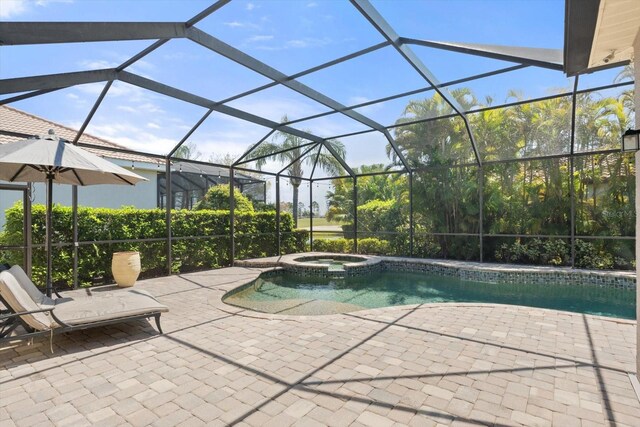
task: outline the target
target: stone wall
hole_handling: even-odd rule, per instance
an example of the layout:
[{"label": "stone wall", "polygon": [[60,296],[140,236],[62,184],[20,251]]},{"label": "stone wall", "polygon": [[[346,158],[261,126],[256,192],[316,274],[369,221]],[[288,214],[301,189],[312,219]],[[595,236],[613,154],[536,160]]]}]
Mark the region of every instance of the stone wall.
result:
[{"label": "stone wall", "polygon": [[[635,272],[572,269],[567,267],[554,267],[483,263],[448,260],[372,256],[359,255],[364,261],[344,264],[344,271],[330,271],[326,265],[308,263],[303,261],[312,258],[331,257],[333,254],[309,253],[307,254],[293,254],[270,258],[236,261],[235,266],[256,267],[280,267],[286,271],[303,276],[341,277],[372,273],[385,270],[392,271],[418,272],[458,278],[465,280],[492,283],[505,283],[538,284],[559,283],[580,286],[598,286],[631,289],[636,289],[636,276]],[[337,258],[342,255],[334,254]]]}]

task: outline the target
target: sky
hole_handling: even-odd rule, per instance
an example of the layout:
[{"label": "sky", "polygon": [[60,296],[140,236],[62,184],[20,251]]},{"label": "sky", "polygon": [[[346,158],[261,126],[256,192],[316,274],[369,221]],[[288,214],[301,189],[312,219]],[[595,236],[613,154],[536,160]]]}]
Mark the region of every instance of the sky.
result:
[{"label": "sky", "polygon": [[[257,1],[233,0],[195,26],[286,74],[292,74],[381,42],[383,38],[347,0],[271,0]],[[562,49],[564,42],[564,0],[372,0],[373,4],[400,36],[430,40]],[[88,127],[87,132],[141,151],[165,154],[184,136],[206,111],[201,108],[116,81]],[[267,79],[184,38],[167,43],[126,70],[216,101],[268,83]],[[0,0],[0,21],[185,21],[211,5],[210,0]],[[300,78],[302,83],[346,105],[352,105],[427,86],[426,82],[390,46],[355,59]],[[152,40],[0,47],[0,79],[115,67],[150,45]],[[267,134],[269,129],[214,112],[189,139],[206,160],[211,156],[238,155]],[[529,67],[525,69],[466,84],[481,100],[491,96],[494,105],[504,103],[511,88],[527,99],[571,88],[572,82],[560,72]],[[100,83],[73,87],[12,104],[16,108],[77,128],[81,125],[104,85]],[[285,115],[291,120],[327,111],[326,107],[281,85],[229,102],[232,107],[277,121]],[[513,63],[414,46],[415,53],[441,82],[507,67]],[[386,140],[379,132],[340,139],[347,149],[347,162],[352,166],[389,162],[385,152]],[[301,122],[293,126],[323,137],[340,135],[367,129],[364,125],[340,114]],[[428,93],[360,108],[358,112],[384,125],[391,125],[401,116],[408,101],[432,95]],[[586,77],[581,88],[611,83],[617,72],[612,71]],[[282,167],[278,164],[268,164],[265,169],[275,171]]]}]

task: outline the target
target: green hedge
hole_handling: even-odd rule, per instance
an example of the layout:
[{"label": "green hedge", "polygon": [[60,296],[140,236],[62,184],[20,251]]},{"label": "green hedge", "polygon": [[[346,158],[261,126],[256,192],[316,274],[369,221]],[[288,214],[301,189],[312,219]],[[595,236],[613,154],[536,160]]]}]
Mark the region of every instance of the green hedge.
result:
[{"label": "green hedge", "polygon": [[[358,254],[379,255],[395,255],[390,243],[389,241],[373,238],[363,238],[358,240]],[[353,239],[338,238],[340,239],[314,239],[314,251],[322,252],[345,253],[353,253]]]},{"label": "green hedge", "polygon": [[339,239],[314,239],[313,243],[313,247],[314,251],[322,252],[345,253],[353,253],[353,239],[337,238]]},{"label": "green hedge", "polygon": [[[512,243],[502,243],[494,253],[495,260],[501,262],[541,265],[568,266],[571,262],[571,249],[568,241],[560,239],[543,239],[534,238],[530,239],[519,239]],[[577,239],[575,247],[575,264],[576,268],[595,269],[610,269],[631,270],[635,268],[634,254],[635,242],[631,240],[583,240]]]},{"label": "green hedge", "polygon": [[358,206],[358,232],[394,232],[402,225],[402,215],[399,203],[394,200],[379,200],[375,199]]},{"label": "green hedge", "polygon": [[495,253],[495,257],[497,261],[509,263],[519,263],[539,265],[545,265],[562,266],[570,264],[571,249],[569,244],[563,240],[557,239],[548,239],[544,240],[535,238],[525,242],[517,241],[512,244],[502,244]]},{"label": "green hedge", "polygon": [[[144,239],[163,239],[157,242],[143,242],[108,244],[95,243],[79,246],[79,284],[86,285],[97,282],[111,282],[111,254],[117,251],[136,250],[141,252],[142,268],[141,277],[152,277],[166,274],[166,234],[165,211],[158,209],[140,209],[130,208],[114,209],[78,207],[79,242],[95,242],[111,240]],[[172,214],[172,272],[177,273],[226,266],[230,265],[229,211],[219,210],[174,210]],[[235,228],[236,242],[236,259],[270,256],[277,255],[275,212],[244,212],[236,214]],[[294,230],[293,219],[289,213],[282,213],[280,225],[282,234],[281,253],[303,252],[307,250],[308,231]],[[2,244],[19,246],[23,244],[23,213],[21,204],[17,204],[6,211],[6,222],[4,230],[0,237]],[[73,240],[72,211],[70,207],[55,206],[53,210],[54,243],[70,244]],[[69,245],[54,248],[54,283],[63,284],[72,283],[72,249]],[[32,210],[33,233],[32,240],[34,245],[44,244],[45,228],[45,208],[41,205],[33,205]],[[45,251],[40,247],[33,250],[33,280],[43,285],[46,265]],[[4,262],[22,264],[22,254],[18,251],[4,253]],[[196,239],[188,238],[195,236],[209,236]]]}]

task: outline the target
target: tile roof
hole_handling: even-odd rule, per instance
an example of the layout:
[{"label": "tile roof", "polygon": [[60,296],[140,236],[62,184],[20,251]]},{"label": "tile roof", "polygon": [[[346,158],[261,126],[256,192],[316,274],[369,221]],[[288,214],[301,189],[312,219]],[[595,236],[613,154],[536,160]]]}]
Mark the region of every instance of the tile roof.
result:
[{"label": "tile roof", "polygon": [[[38,135],[46,135],[50,129],[53,129],[56,135],[61,138],[73,141],[78,131],[51,121],[14,108],[3,105],[0,108],[0,130],[7,131],[19,134]],[[159,163],[158,159],[142,155],[89,148],[85,149],[105,158],[139,162],[146,162],[154,164]],[[126,150],[127,148],[121,145],[84,133],[78,142],[94,145]],[[0,144],[3,144],[23,139],[22,137],[0,134]]]}]

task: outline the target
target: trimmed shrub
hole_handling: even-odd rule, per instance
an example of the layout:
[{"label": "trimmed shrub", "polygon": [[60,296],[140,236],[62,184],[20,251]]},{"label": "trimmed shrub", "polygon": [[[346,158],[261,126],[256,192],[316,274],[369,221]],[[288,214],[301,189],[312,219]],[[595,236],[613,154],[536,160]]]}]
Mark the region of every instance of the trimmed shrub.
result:
[{"label": "trimmed shrub", "polygon": [[518,263],[540,265],[547,265],[560,266],[569,264],[570,254],[570,247],[564,240],[558,239],[553,239],[543,240],[535,238],[525,243],[517,241],[512,244],[503,244],[496,250],[495,257],[497,261],[512,263]]},{"label": "trimmed shrub", "polygon": [[345,253],[353,253],[353,239],[348,239],[340,238],[338,239],[314,239],[314,251],[322,252]]},{"label": "trimmed shrub", "polygon": [[355,235],[354,230],[353,224],[342,224],[341,227],[343,234],[344,238],[347,239],[353,239]]},{"label": "trimmed shrub", "polygon": [[578,268],[601,269],[610,269],[614,268],[614,260],[612,255],[598,249],[594,243],[577,239],[576,242],[576,253],[575,264]]},{"label": "trimmed shrub", "polygon": [[402,217],[399,204],[394,200],[377,200],[377,199],[358,206],[358,232],[394,232],[402,224]]},{"label": "trimmed shrub", "polygon": [[[227,184],[220,184],[209,188],[203,199],[198,202],[194,208],[196,210],[224,210],[229,211],[230,209],[229,197],[230,193],[230,186]],[[234,211],[237,212],[245,212],[243,211],[254,212],[254,207],[250,199],[240,192],[237,188],[234,192]]]},{"label": "trimmed shrub", "polygon": [[361,239],[358,239],[358,253],[362,254],[377,255],[391,255],[392,253],[391,246],[389,242],[385,240],[381,240],[376,238],[365,238]]},{"label": "trimmed shrub", "polygon": [[[345,253],[353,253],[353,239],[348,239],[340,238],[338,239],[314,239],[314,251],[322,252]],[[388,241],[375,238],[365,238],[361,239],[358,239],[358,254],[381,255],[392,255],[393,253],[390,242]]]},{"label": "trimmed shrub", "polygon": [[[130,208],[114,209],[78,207],[79,242],[85,242],[79,248],[79,283],[84,286],[111,281],[111,256],[112,252],[134,250],[141,252],[142,278],[166,275],[166,234],[165,211],[158,209],[138,209]],[[177,210],[172,212],[172,272],[176,273],[227,266],[230,264],[229,211],[219,210]],[[246,212],[237,212],[235,226],[237,259],[277,255],[277,240],[275,232],[275,212]],[[53,244],[62,243],[68,246],[53,248],[54,282],[58,284],[72,284],[72,244],[73,240],[72,211],[70,207],[53,206]],[[308,231],[294,229],[291,214],[282,213],[280,226],[282,234],[281,249],[283,253],[302,252],[307,250]],[[12,246],[23,245],[23,206],[19,203],[6,211],[6,222],[4,232],[0,234],[2,244]],[[32,208],[33,245],[44,245],[45,227],[45,206],[35,204]],[[43,248],[35,248],[33,252],[33,280],[43,285],[46,273],[46,255]],[[22,264],[22,252],[13,251],[5,255],[6,262]],[[101,241],[124,240],[130,239],[149,239],[144,242],[120,243],[100,243]]]}]

